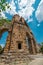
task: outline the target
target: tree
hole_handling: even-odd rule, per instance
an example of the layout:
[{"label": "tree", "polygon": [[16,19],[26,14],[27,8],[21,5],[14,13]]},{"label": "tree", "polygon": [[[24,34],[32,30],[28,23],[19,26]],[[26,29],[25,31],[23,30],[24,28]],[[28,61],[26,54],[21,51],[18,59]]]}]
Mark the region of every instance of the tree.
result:
[{"label": "tree", "polygon": [[5,9],[6,5],[8,9],[10,7],[6,1],[8,0],[1,0],[0,3],[0,13],[2,9],[3,12],[4,10],[5,12],[6,8]]},{"label": "tree", "polygon": [[[0,19],[4,18],[3,19],[7,17],[4,16],[6,9],[10,9],[11,11],[10,4],[7,2],[7,0],[0,0]],[[4,16],[4,17],[3,16]]]},{"label": "tree", "polygon": [[40,49],[40,51],[43,55],[43,41]]},{"label": "tree", "polygon": [[0,55],[3,49],[1,45],[0,46]]}]

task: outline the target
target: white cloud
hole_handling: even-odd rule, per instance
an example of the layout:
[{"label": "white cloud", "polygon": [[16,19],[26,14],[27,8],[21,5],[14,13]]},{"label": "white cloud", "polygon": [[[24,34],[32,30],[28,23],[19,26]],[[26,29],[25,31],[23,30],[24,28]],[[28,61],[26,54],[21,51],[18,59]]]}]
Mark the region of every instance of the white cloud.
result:
[{"label": "white cloud", "polygon": [[[29,17],[32,15],[32,14],[34,10],[34,7],[33,9],[32,4],[36,3],[35,2],[35,0],[21,0],[19,3],[20,12],[19,10],[18,13],[18,14],[23,17],[24,17],[25,20],[28,19],[27,23],[30,22],[32,22],[34,20]],[[24,7],[24,8],[23,9],[23,7]]]},{"label": "white cloud", "polygon": [[41,26],[39,25],[41,24],[37,24],[37,27]]},{"label": "white cloud", "polygon": [[40,1],[42,2],[40,2],[36,12],[35,14],[38,21],[41,22],[43,21],[43,0]]},{"label": "white cloud", "polygon": [[18,3],[20,7],[21,8],[25,6],[32,6],[33,3],[34,5],[35,1],[36,0],[18,0]]},{"label": "white cloud", "polygon": [[27,1],[29,0],[19,0],[21,1],[18,0],[18,3],[20,7],[21,8],[27,5]]},{"label": "white cloud", "polygon": [[[9,13],[11,15],[17,14],[16,10],[16,6],[15,5],[14,0],[12,0],[9,4],[10,8],[8,9],[6,5],[6,13]],[[11,7],[11,11],[10,9]]]},{"label": "white cloud", "polygon": [[0,14],[0,18],[5,18],[3,19],[7,18],[2,10],[1,10]]},{"label": "white cloud", "polygon": [[24,8],[19,11],[18,12],[19,15],[25,18],[25,20],[28,19],[29,21],[31,14],[32,16],[32,14],[34,10],[32,7],[28,7],[28,5],[24,10]]},{"label": "white cloud", "polygon": [[[30,16],[31,16],[34,10],[34,7],[33,9],[32,4],[36,3],[35,2],[35,0],[18,0],[18,6],[20,10],[19,9],[17,13],[16,9],[17,7],[15,5],[14,0],[11,0],[11,2],[9,4],[11,8],[11,11],[9,8],[8,10],[6,6],[6,12],[9,13],[11,14],[9,15],[13,15],[18,14],[26,19],[30,20]],[[17,5],[17,0],[16,3]]]},{"label": "white cloud", "polygon": [[4,44],[0,44],[2,47],[2,49],[5,45]]},{"label": "white cloud", "polygon": [[[33,9],[32,4],[36,3],[35,2],[35,0],[18,0],[18,2],[17,2],[16,0],[15,1],[14,3],[14,0],[11,0],[9,4],[11,9],[11,10],[6,7],[6,13],[10,14],[11,15],[19,14],[20,16],[24,17],[25,21],[27,18],[29,21],[33,21],[32,20],[30,17],[32,14],[34,10],[34,7]],[[19,3],[18,4],[18,8],[21,10],[16,11],[17,7],[15,4],[16,2],[16,4]]]},{"label": "white cloud", "polygon": [[31,18],[29,19],[28,19],[27,23],[32,22],[34,20]]},{"label": "white cloud", "polygon": [[[20,2],[18,1],[19,6],[20,10],[18,12],[19,15],[25,18],[25,21],[27,19],[31,21],[30,18],[30,17],[32,14],[34,10],[34,7],[33,9],[32,4],[36,3],[35,2],[35,0],[20,0]],[[24,7],[24,8],[23,9],[23,7]]]}]

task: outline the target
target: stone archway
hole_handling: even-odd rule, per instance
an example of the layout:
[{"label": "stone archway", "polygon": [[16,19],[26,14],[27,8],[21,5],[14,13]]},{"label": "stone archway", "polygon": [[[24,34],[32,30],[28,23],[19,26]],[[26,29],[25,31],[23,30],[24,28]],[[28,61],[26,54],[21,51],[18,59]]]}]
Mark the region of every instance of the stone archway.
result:
[{"label": "stone archway", "polygon": [[[19,17],[16,15],[15,17],[13,17],[12,23],[11,23],[11,27],[9,27],[7,26],[6,28],[5,27],[1,30],[1,32],[4,32],[5,31],[8,30],[9,33],[7,38],[6,45],[4,49],[4,52],[7,53],[11,51],[12,52],[16,51],[16,52],[18,52],[17,50],[18,50],[19,46],[21,46],[21,44],[22,44],[22,49],[23,49],[23,52],[25,50],[25,52],[28,51],[27,46],[25,43],[26,43],[26,36],[28,38],[28,42],[30,43],[28,44],[29,45],[29,52],[33,54],[36,53],[35,48],[34,48],[34,42],[33,42],[33,39],[32,39],[33,35],[30,33],[30,30],[29,27],[25,23],[24,19],[22,18],[22,20],[20,20],[21,19],[21,17]],[[18,45],[18,48],[17,48],[17,45],[18,44],[17,41],[22,41],[23,43],[22,43]],[[15,21],[15,20],[17,20]],[[8,28],[7,27],[8,27]],[[36,43],[36,42],[35,42]]]},{"label": "stone archway", "polygon": [[5,46],[8,34],[8,31],[6,31],[2,33],[0,40],[0,44],[2,47],[3,49],[4,47]]},{"label": "stone archway", "polygon": [[[6,50],[4,49],[8,48],[9,51],[10,43],[10,42],[11,30],[10,30],[7,28],[2,28],[0,31],[0,38],[1,38],[3,33],[7,31],[8,33],[8,34],[5,46],[3,50]],[[7,44],[8,44],[8,45],[7,46]],[[3,52],[4,52],[5,51],[3,51]]]}]

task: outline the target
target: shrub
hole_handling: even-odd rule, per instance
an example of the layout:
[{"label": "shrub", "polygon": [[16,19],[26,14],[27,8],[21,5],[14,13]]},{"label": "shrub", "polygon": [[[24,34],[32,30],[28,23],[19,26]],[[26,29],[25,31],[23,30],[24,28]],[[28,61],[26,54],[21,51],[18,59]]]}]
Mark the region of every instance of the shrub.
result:
[{"label": "shrub", "polygon": [[0,46],[0,54],[1,54],[3,49],[1,45]]},{"label": "shrub", "polygon": [[43,55],[43,45],[42,43],[40,50],[40,51]]}]

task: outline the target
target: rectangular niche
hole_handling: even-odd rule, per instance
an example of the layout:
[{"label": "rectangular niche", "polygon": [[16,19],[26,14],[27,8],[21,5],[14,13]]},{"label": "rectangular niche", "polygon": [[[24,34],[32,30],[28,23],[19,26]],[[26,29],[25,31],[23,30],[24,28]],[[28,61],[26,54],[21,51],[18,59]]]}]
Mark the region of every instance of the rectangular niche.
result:
[{"label": "rectangular niche", "polygon": [[17,41],[17,46],[20,51],[22,48],[22,42],[21,41]]}]

